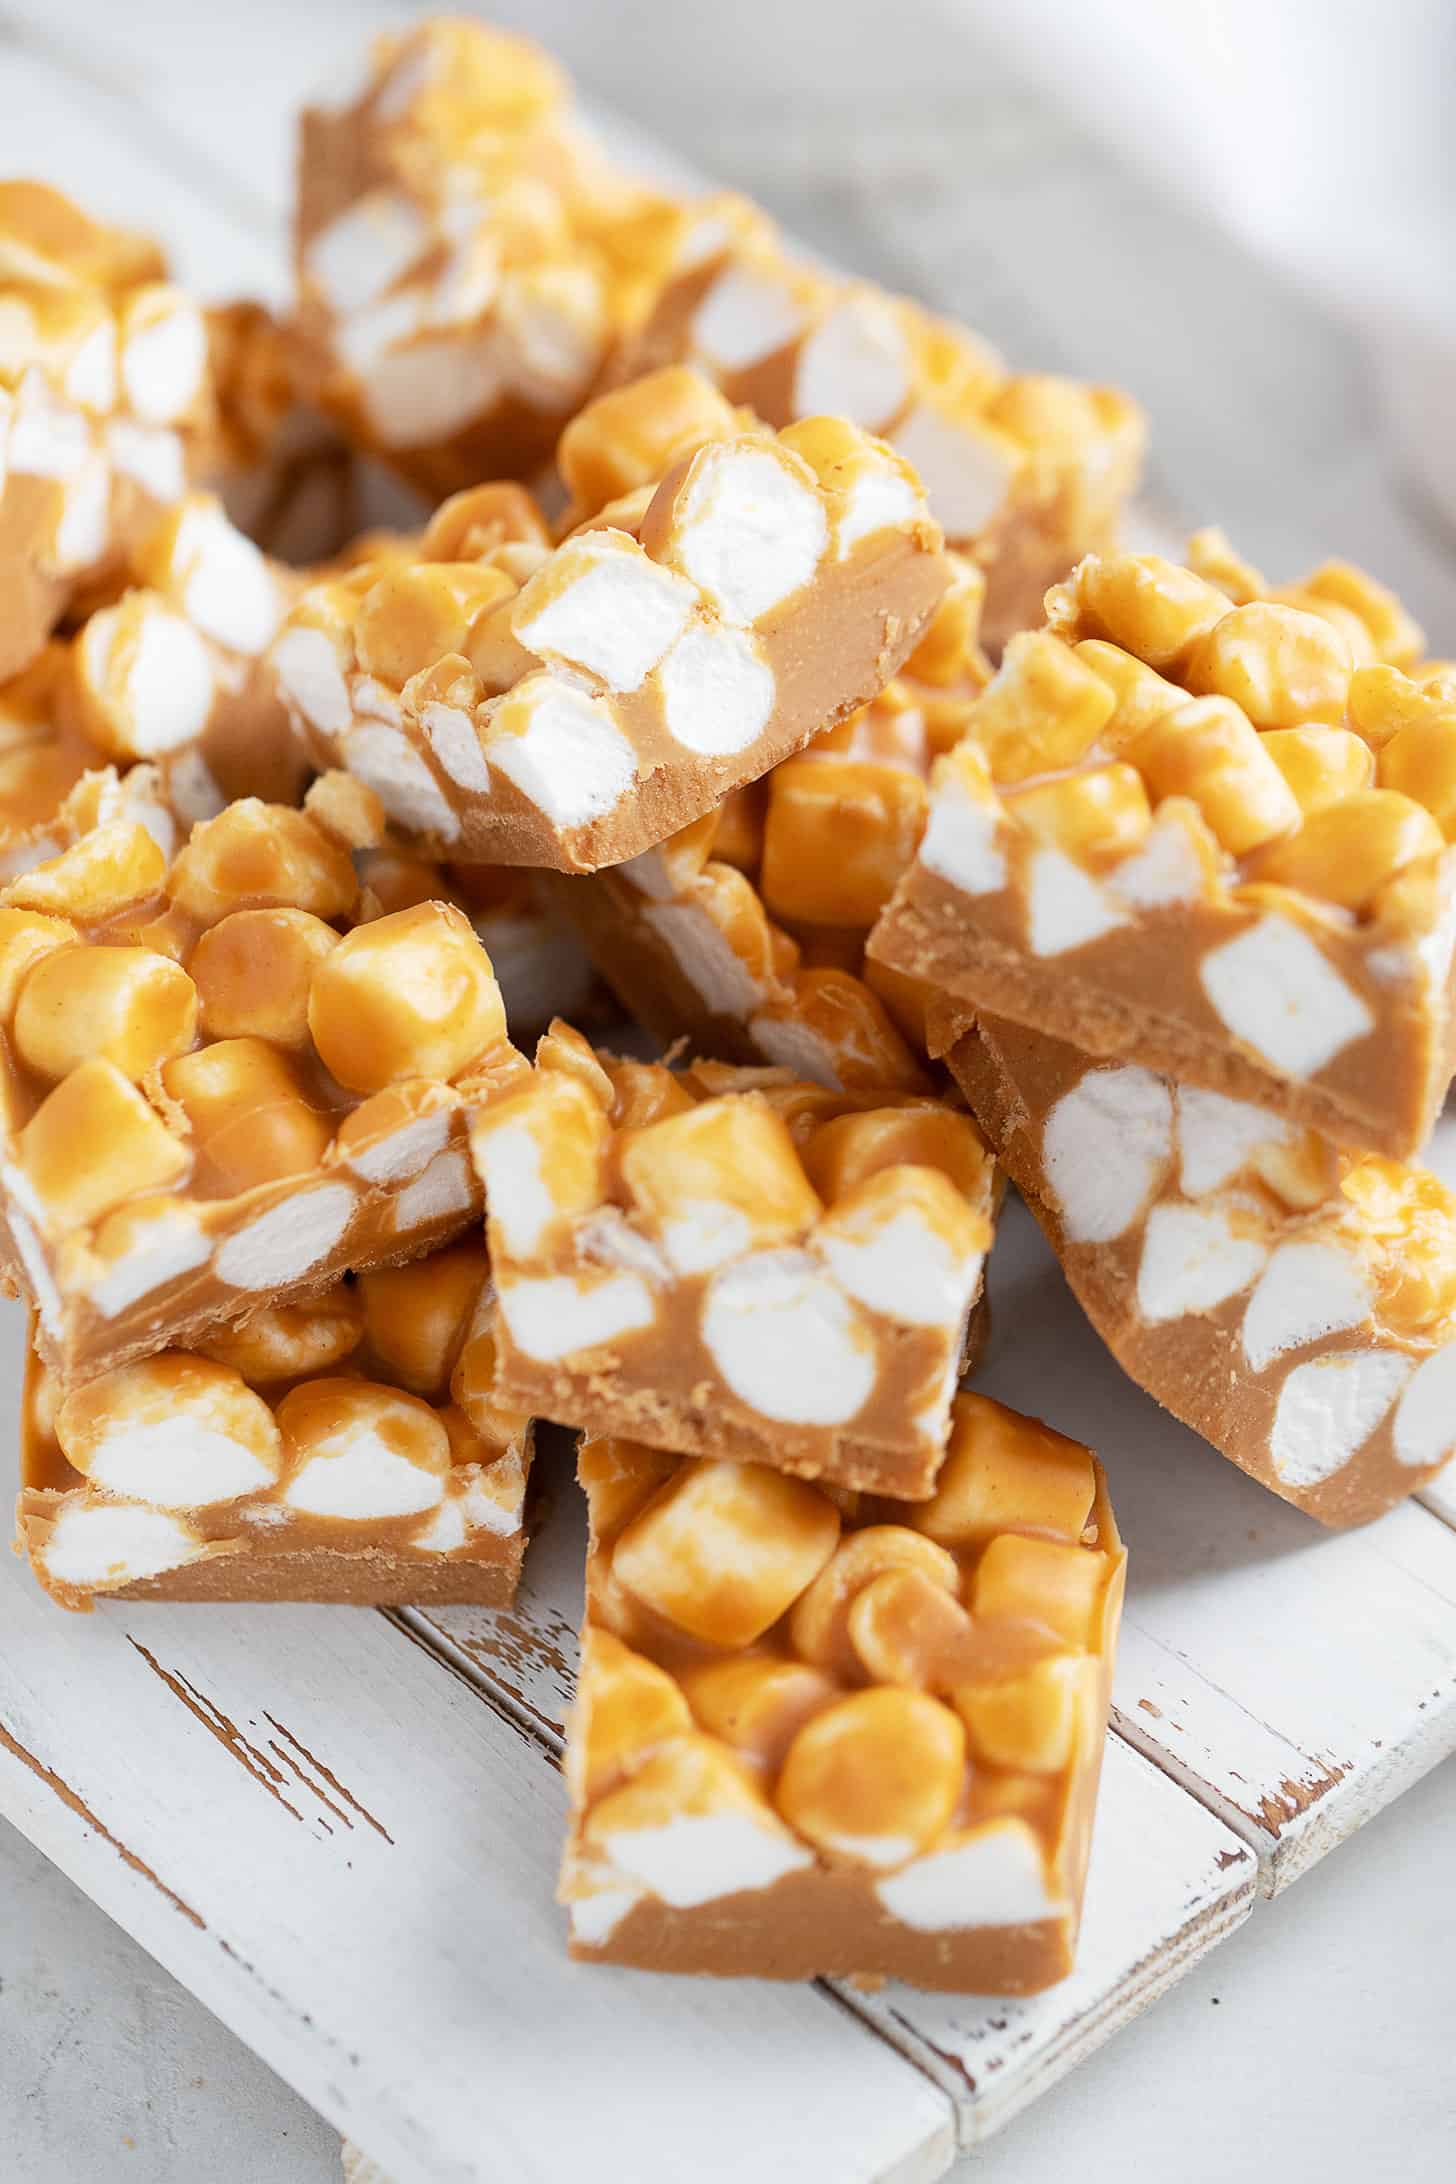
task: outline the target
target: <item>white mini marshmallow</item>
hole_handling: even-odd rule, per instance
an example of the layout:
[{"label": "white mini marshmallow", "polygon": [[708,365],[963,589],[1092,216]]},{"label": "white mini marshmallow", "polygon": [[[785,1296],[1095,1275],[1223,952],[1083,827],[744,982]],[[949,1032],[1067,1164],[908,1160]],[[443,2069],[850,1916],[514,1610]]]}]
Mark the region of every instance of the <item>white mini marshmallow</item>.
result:
[{"label": "white mini marshmallow", "polygon": [[776,679],[746,632],[720,624],[692,620],[662,662],[658,677],[667,728],[676,741],[703,757],[734,755],[748,748],[766,729],[773,711]]},{"label": "white mini marshmallow", "polygon": [[878,1882],[876,1892],[885,1909],[904,1926],[927,1932],[1023,1926],[1066,1915],[1067,1905],[1047,1892],[1042,1854],[1035,1836],[1024,1820],[1010,1817],[988,1822],[952,1846],[920,1857],[896,1875]]},{"label": "white mini marshmallow", "polygon": [[96,325],[73,353],[65,369],[62,385],[66,398],[102,417],[116,406],[117,395],[117,366],[114,322],[106,319]]},{"label": "white mini marshmallow", "polygon": [[487,1196],[490,1221],[497,1231],[509,1257],[528,1260],[538,1253],[546,1233],[558,1213],[557,1202],[543,1171],[541,1142],[534,1131],[522,1120],[482,1129],[473,1140],[474,1155]]},{"label": "white mini marshmallow", "polygon": [[1127,912],[1112,899],[1104,887],[1061,850],[1044,846],[1034,851],[1030,860],[1028,934],[1031,951],[1041,957],[1059,955],[1090,943],[1127,922]]},{"label": "white mini marshmallow", "polygon": [[334,330],[334,344],[339,358],[355,373],[365,374],[388,352],[422,330],[430,302],[422,286],[411,285],[392,292],[358,312],[339,320]]},{"label": "white mini marshmallow", "polygon": [[1317,1358],[1291,1370],[1281,1390],[1270,1435],[1270,1456],[1279,1478],[1288,1486],[1314,1487],[1349,1463],[1379,1426],[1412,1373],[1412,1359],[1400,1352],[1363,1350]]},{"label": "white mini marshmallow", "polygon": [[676,509],[676,551],[682,567],[730,621],[750,625],[802,589],[814,576],[828,544],[828,519],[817,491],[772,448],[736,442],[712,444],[699,452],[678,495]]},{"label": "white mini marshmallow", "polygon": [[499,1297],[501,1314],[517,1347],[532,1358],[545,1363],[584,1352],[651,1325],[656,1317],[652,1295],[645,1282],[633,1274],[621,1273],[593,1283],[567,1276],[532,1279],[501,1279]]},{"label": "white mini marshmallow", "polygon": [[844,1087],[832,1047],[817,1030],[792,1015],[781,1016],[760,1012],[752,1017],[747,1027],[757,1051],[770,1064],[789,1069],[800,1078],[839,1092]]},{"label": "white mini marshmallow", "polygon": [[754,1229],[746,1213],[720,1200],[707,1199],[684,1202],[661,1226],[662,1247],[673,1269],[684,1277],[712,1271],[743,1255],[754,1243]]},{"label": "white mini marshmallow", "polygon": [[[444,1427],[436,1419],[438,1468],[432,1469],[401,1455],[385,1434],[352,1418],[312,1442],[302,1463],[282,1492],[282,1501],[300,1513],[357,1521],[378,1521],[435,1509],[443,1499],[448,1465],[448,1442]],[[419,1436],[425,1422],[416,1405],[399,1398],[397,1408],[411,1438]],[[383,1388],[372,1392],[383,1398]]]},{"label": "white mini marshmallow", "polygon": [[201,313],[193,304],[179,297],[172,309],[129,336],[124,343],[120,359],[122,385],[129,408],[144,425],[163,426],[175,423],[194,403],[201,388],[207,364],[207,336]]},{"label": "white mini marshmallow", "polygon": [[488,794],[490,785],[489,771],[473,719],[462,709],[435,702],[425,705],[420,715],[421,725],[436,759],[449,777],[466,790],[479,795]]},{"label": "white mini marshmallow", "polygon": [[1374,1308],[1371,1289],[1354,1257],[1326,1243],[1290,1241],[1279,1246],[1270,1259],[1244,1314],[1242,1337],[1245,1356],[1252,1371],[1261,1373],[1278,1355],[1366,1321]]},{"label": "white mini marshmallow", "polygon": [[1083,1244],[1113,1241],[1134,1225],[1164,1179],[1172,1154],[1172,1101],[1167,1084],[1139,1066],[1090,1070],[1048,1113],[1042,1134],[1043,1176],[1069,1242]]},{"label": "white mini marshmallow", "polygon": [[284,699],[311,726],[330,738],[338,738],[348,729],[353,717],[350,693],[334,643],[324,631],[307,627],[296,627],[285,631],[272,650],[272,661]]},{"label": "white mini marshmallow", "polygon": [[193,624],[228,649],[254,659],[263,653],[277,631],[283,604],[278,585],[259,547],[231,524],[218,506],[203,502],[189,506],[177,527],[176,559],[183,572],[183,605]]},{"label": "white mini marshmallow", "polygon": [[5,453],[9,472],[21,475],[36,475],[63,480],[76,476],[92,452],[92,426],[81,412],[55,399],[39,370],[27,373],[22,380],[10,424]]},{"label": "white mini marshmallow", "polygon": [[696,903],[651,905],[643,911],[643,922],[663,942],[709,1013],[731,1019],[745,1019],[764,999],[762,988],[717,925]]},{"label": "white mini marshmallow", "polygon": [[1211,1311],[1248,1287],[1261,1274],[1268,1251],[1258,1238],[1240,1235],[1226,1209],[1158,1204],[1148,1216],[1137,1278],[1137,1303],[1145,1322],[1152,1324]]},{"label": "white mini marshmallow", "polygon": [[1252,1155],[1262,1146],[1281,1146],[1291,1143],[1295,1131],[1286,1120],[1251,1105],[1202,1088],[1179,1085],[1176,1091],[1181,1188],[1188,1197],[1201,1197],[1216,1190],[1242,1172]]},{"label": "white mini marshmallow", "polygon": [[821,1232],[814,1241],[841,1287],[860,1304],[903,1324],[957,1330],[981,1272],[983,1253],[958,1254],[912,1210],[906,1207],[881,1224],[875,1233],[852,1237],[842,1232]]},{"label": "white mini marshmallow", "polygon": [[143,427],[128,419],[116,417],[107,421],[104,434],[107,452],[115,470],[160,503],[169,504],[181,498],[186,484],[184,451],[178,434],[170,429]]},{"label": "white mini marshmallow", "polygon": [[1148,910],[1198,901],[1206,891],[1205,875],[1186,824],[1176,811],[1158,814],[1139,848],[1112,868],[1105,881],[1109,891],[1135,909]]},{"label": "white mini marshmallow", "polygon": [[878,1375],[875,1344],[852,1303],[806,1251],[776,1250],[751,1254],[712,1279],[702,1304],[700,1338],[726,1383],[741,1400],[775,1422],[813,1426],[843,1425],[855,1417],[873,1390]]},{"label": "white mini marshmallow", "polygon": [[388,815],[410,832],[432,835],[448,845],[458,839],[463,824],[429,767],[402,732],[382,722],[367,721],[351,730],[343,740],[342,758],[350,773],[375,792]]},{"label": "white mini marshmallow", "polygon": [[802,324],[802,313],[785,283],[734,265],[720,275],[708,290],[693,319],[692,333],[695,344],[718,370],[729,371],[745,369],[778,352],[796,337]]},{"label": "white mini marshmallow", "polygon": [[228,1286],[252,1292],[278,1288],[311,1272],[339,1246],[351,1222],[356,1206],[355,1193],[348,1184],[334,1183],[291,1194],[226,1239],[218,1248],[214,1264],[218,1278]]},{"label": "white mini marshmallow", "polygon": [[422,1116],[367,1146],[350,1158],[348,1165],[355,1173],[371,1183],[388,1186],[403,1182],[420,1173],[446,1145],[450,1131],[450,1113],[443,1111]]},{"label": "white mini marshmallow", "polygon": [[[268,1407],[255,1397],[247,1404],[259,1446],[255,1447],[207,1421],[206,1413],[195,1406],[147,1423],[116,1420],[91,1452],[87,1475],[93,1488],[169,1510],[185,1510],[223,1503],[272,1487],[281,1467],[281,1444]],[[238,1403],[247,1402],[246,1391],[238,1390]]]},{"label": "white mini marshmallow", "polygon": [[607,528],[564,543],[540,579],[525,588],[511,621],[517,641],[543,659],[581,669],[617,692],[636,691],[681,635],[698,600],[693,586],[649,558],[634,538]]},{"label": "white mini marshmallow", "polygon": [[1394,1450],[1398,1461],[1413,1468],[1436,1464],[1456,1451],[1456,1343],[1451,1343],[1424,1359],[1404,1391],[1394,1422]]},{"label": "white mini marshmallow", "polygon": [[[183,618],[159,608],[142,616],[125,679],[123,702],[127,716],[126,738],[135,756],[153,756],[196,740],[206,725],[216,693],[212,660],[202,636]],[[120,609],[104,609],[94,614],[85,625],[81,640],[82,662],[94,686],[104,689],[117,637]]]},{"label": "white mini marshmallow", "polygon": [[920,864],[966,894],[975,897],[1001,892],[1008,882],[1007,862],[1001,843],[1003,820],[997,803],[973,796],[957,774],[949,772],[937,785],[919,852]]},{"label": "white mini marshmallow", "polygon": [[989,438],[967,430],[929,406],[919,404],[887,437],[920,477],[931,511],[951,541],[965,540],[982,530],[1003,507],[1015,468],[1011,453]]},{"label": "white mini marshmallow", "polygon": [[12,1240],[24,1269],[43,1329],[58,1340],[65,1320],[65,1311],[46,1251],[31,1220],[14,1202],[14,1176],[22,1171],[7,1168],[5,1181],[10,1202],[6,1208],[6,1217]]},{"label": "white mini marshmallow", "polygon": [[1311,938],[1288,919],[1269,913],[1237,938],[1206,954],[1200,968],[1201,983],[1210,1003],[1230,1033],[1280,1074],[1301,1080],[1321,1070],[1352,1041],[1370,1034],[1375,1022],[1363,999],[1337,974]]},{"label": "white mini marshmallow", "polygon": [[61,1507],[41,1554],[43,1565],[52,1582],[89,1590],[107,1590],[139,1582],[195,1561],[208,1550],[188,1525],[154,1508],[109,1505],[78,1498]]},{"label": "white mini marshmallow", "polygon": [[369,427],[383,448],[402,450],[452,439],[493,407],[502,393],[502,375],[495,347],[486,336],[422,338],[403,348],[387,352],[361,377],[360,386]]},{"label": "white mini marshmallow", "polygon": [[589,1946],[599,1946],[605,1943],[616,1928],[644,1897],[645,1889],[635,1888],[603,1888],[589,1897],[573,1901],[569,1908],[569,1921],[572,1938]]},{"label": "white mini marshmallow", "polygon": [[382,188],[367,193],[313,237],[304,254],[305,275],[318,286],[330,311],[348,318],[389,290],[426,248],[430,239],[427,224],[415,206],[400,192]]},{"label": "white mini marshmallow", "polygon": [[849,501],[836,520],[835,536],[838,559],[845,558],[859,541],[884,529],[907,527],[923,512],[924,505],[909,479],[887,465],[863,472],[851,489]]},{"label": "white mini marshmallow", "polygon": [[111,1263],[108,1271],[92,1283],[87,1293],[90,1305],[105,1318],[114,1318],[144,1296],[167,1285],[204,1263],[209,1256],[210,1243],[194,1216],[179,1208],[168,1210],[151,1221],[138,1244]]},{"label": "white mini marshmallow", "polygon": [[763,1825],[744,1812],[725,1812],[675,1818],[662,1827],[620,1831],[604,1837],[600,1847],[615,1869],[631,1876],[660,1900],[677,1909],[688,1909],[740,1891],[768,1888],[789,1873],[812,1863],[812,1854],[786,1832]]},{"label": "white mini marshmallow", "polygon": [[911,363],[905,336],[892,310],[871,292],[853,292],[845,296],[806,338],[799,351],[794,382],[793,408],[797,417],[844,416],[871,432],[883,434],[910,397]]},{"label": "white mini marshmallow", "polygon": [[110,503],[112,482],[110,468],[104,456],[97,454],[89,459],[66,484],[63,512],[55,535],[54,558],[59,569],[66,574],[88,568],[104,557],[110,534]]},{"label": "white mini marshmallow", "polygon": [[400,1191],[394,1205],[394,1229],[400,1236],[464,1212],[471,1206],[473,1197],[472,1172],[464,1149],[454,1149],[439,1153],[417,1178]]},{"label": "white mini marshmallow", "polygon": [[544,674],[526,679],[511,695],[511,705],[528,707],[527,725],[518,733],[494,734],[486,744],[487,761],[504,775],[559,828],[579,827],[612,811],[637,783],[637,762],[633,749],[615,725],[606,707],[590,696]]}]

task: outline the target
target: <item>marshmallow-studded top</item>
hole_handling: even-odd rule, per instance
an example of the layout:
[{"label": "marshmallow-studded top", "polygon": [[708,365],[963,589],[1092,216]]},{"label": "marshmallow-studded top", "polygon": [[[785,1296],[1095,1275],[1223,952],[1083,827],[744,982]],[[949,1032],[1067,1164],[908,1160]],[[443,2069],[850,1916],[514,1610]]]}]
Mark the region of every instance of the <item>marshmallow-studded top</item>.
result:
[{"label": "marshmallow-studded top", "polygon": [[468,1106],[524,1065],[507,1042],[502,1001],[489,958],[462,910],[428,901],[365,921],[350,843],[379,818],[354,784],[324,781],[302,811],[245,799],[197,826],[170,862],[145,823],[95,805],[89,776],[67,810],[76,838],[0,893],[0,998],[6,1102],[5,1213],[15,1262],[39,1309],[42,1342],[59,1362],[81,1299],[104,1350],[127,1346],[121,1335],[162,1284],[179,1312],[159,1307],[161,1341],[179,1325],[235,1316],[248,1300],[409,1249],[462,1224],[478,1201],[462,1141]]},{"label": "marshmallow-studded top", "polygon": [[526,497],[486,487],[441,510],[414,563],[395,554],[304,595],[273,648],[279,684],[310,750],[370,784],[400,828],[455,859],[588,870],[638,854],[877,694],[912,648],[946,585],[946,560],[913,473],[893,452],[851,427],[819,419],[776,436],[754,429],[712,439],[654,483],[611,505],[552,549]]},{"label": "marshmallow-studded top", "polygon": [[534,1080],[477,1117],[471,1144],[486,1192],[501,1313],[502,1385],[511,1400],[536,1408],[548,1389],[554,1417],[597,1431],[643,1404],[658,1442],[690,1451],[766,1453],[763,1460],[855,1484],[891,1478],[908,1493],[929,1493],[991,1231],[994,1169],[971,1119],[928,1097],[827,1091],[783,1069],[739,1069],[703,1062],[681,1072],[594,1055],[577,1033],[556,1025],[540,1045]]},{"label": "marshmallow-studded top", "polygon": [[922,1930],[1033,1924],[1066,1913],[1079,1895],[1090,1812],[1084,1790],[1100,1756],[1124,1560],[1099,1467],[1086,1449],[980,1396],[959,1397],[935,1497],[916,1505],[836,1493],[750,1465],[677,1459],[628,1442],[586,1440],[579,1457],[591,1513],[586,1644],[566,1763],[577,1814],[561,1887],[581,1939],[651,1898],[683,1911],[813,1870],[829,1870],[873,1893],[888,1918]]},{"label": "marshmallow-studded top", "polygon": [[1061,568],[1100,536],[1135,480],[1144,441],[1143,419],[1118,391],[1039,375],[1011,375],[987,345],[970,332],[866,283],[836,280],[787,257],[770,221],[742,200],[722,197],[701,209],[692,259],[667,286],[638,340],[616,364],[621,375],[668,362],[690,363],[712,377],[728,396],[777,426],[819,412],[843,416],[892,443],[920,473],[933,511],[953,544],[991,544],[1013,509],[1062,497],[1056,521],[1070,541]]},{"label": "marshmallow-studded top", "polygon": [[[1046,628],[1014,638],[955,749],[937,764],[920,860],[871,941],[873,952],[999,1014],[1020,1015],[1096,1049],[1109,1039],[1076,982],[1117,992],[1122,1046],[1153,1066],[1217,1083],[1207,1053],[1229,1045],[1266,1079],[1319,1089],[1298,1111],[1319,1128],[1398,1154],[1418,1145],[1451,1072],[1450,981],[1456,907],[1456,676],[1419,660],[1422,636],[1388,591],[1345,563],[1328,563],[1298,585],[1276,593],[1214,534],[1201,536],[1182,567],[1149,555],[1091,555],[1049,600]],[[1012,974],[1007,949],[1031,959]]]},{"label": "marshmallow-studded top", "polygon": [[[182,496],[191,451],[208,423],[210,400],[206,329],[200,309],[165,280],[163,264],[153,244],[94,221],[58,193],[34,182],[0,184],[0,281],[5,303],[5,340],[0,350],[0,479],[3,483],[7,556],[19,550],[59,611],[71,583],[101,569],[141,521]],[[19,671],[45,634],[43,627],[26,648],[9,629],[0,648],[0,674]]]},{"label": "marshmallow-studded top", "polygon": [[1325,564],[1304,583],[1276,593],[1206,536],[1183,568],[1149,555],[1090,556],[1050,599],[1047,631],[1015,639],[999,673],[971,714],[949,783],[989,778],[1019,826],[1096,874],[1119,876],[1136,903],[1126,867],[1173,804],[1203,891],[1259,901],[1292,895],[1400,930],[1430,923],[1447,828],[1456,825],[1440,754],[1456,754],[1456,678],[1418,669],[1421,634],[1390,593],[1347,564]]},{"label": "marshmallow-studded top", "polygon": [[[495,1403],[488,1262],[482,1245],[458,1244],[404,1268],[369,1273],[295,1305],[269,1306],[190,1353],[170,1350],[112,1370],[69,1394],[34,1359],[24,1415],[19,1537],[41,1577],[67,1604],[218,1557],[391,1549],[434,1557],[518,1560],[529,1449],[528,1420]],[[248,1572],[236,1566],[220,1575],[224,1595],[231,1578],[247,1596]]]},{"label": "marshmallow-studded top", "polygon": [[527,475],[548,456],[555,433],[588,393],[611,343],[633,327],[677,261],[689,226],[686,208],[612,170],[579,127],[554,64],[527,42],[477,24],[441,20],[375,43],[366,84],[343,105],[303,116],[296,246],[303,334],[313,350],[318,392],[349,430],[438,497],[483,476]]}]

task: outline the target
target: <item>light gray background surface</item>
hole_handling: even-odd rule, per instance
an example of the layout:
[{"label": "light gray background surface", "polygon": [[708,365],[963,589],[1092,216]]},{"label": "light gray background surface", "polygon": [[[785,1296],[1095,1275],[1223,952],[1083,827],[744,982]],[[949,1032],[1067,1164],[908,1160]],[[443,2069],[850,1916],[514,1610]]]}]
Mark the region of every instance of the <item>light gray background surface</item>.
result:
[{"label": "light gray background surface", "polygon": [[[686,0],[504,0],[490,12],[550,42],[588,89],[721,178],[759,194],[804,238],[844,263],[962,314],[1022,362],[1121,380],[1146,403],[1154,430],[1153,498],[1175,519],[1218,520],[1280,577],[1295,573],[1314,548],[1347,552],[1402,586],[1442,652],[1456,652],[1456,552],[1392,472],[1356,338],[1179,207],[1160,202],[1015,82],[976,28],[974,0],[741,0],[721,9]],[[1043,2184],[1164,2173],[1190,2184],[1261,2174],[1365,2184],[1435,2184],[1456,2174],[1456,1763],[1446,1764],[1219,1949],[1171,1995],[958,2172],[994,2184]],[[40,1856],[0,1823],[0,2177],[18,2184],[192,2184],[208,2174],[230,2184],[337,2184],[335,2135]],[[7,31],[0,15],[0,99]]]}]

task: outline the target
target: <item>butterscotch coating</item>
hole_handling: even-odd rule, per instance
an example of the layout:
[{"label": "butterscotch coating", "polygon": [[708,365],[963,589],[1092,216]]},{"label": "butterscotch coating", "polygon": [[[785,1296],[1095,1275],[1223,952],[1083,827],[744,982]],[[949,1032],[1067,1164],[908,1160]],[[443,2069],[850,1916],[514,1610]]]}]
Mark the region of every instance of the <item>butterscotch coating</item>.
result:
[{"label": "butterscotch coating", "polygon": [[[622,863],[705,815],[719,800],[879,694],[925,630],[950,573],[912,470],[886,446],[831,420],[811,421],[774,436],[748,420],[679,452],[674,441],[646,484],[549,548],[536,537],[498,535],[529,528],[514,510],[447,506],[410,558],[391,551],[303,594],[271,651],[279,683],[304,747],[371,786],[404,839],[449,860],[587,871]],[[656,387],[646,380],[582,414],[574,429],[632,441],[630,418],[654,414]]]},{"label": "butterscotch coating", "polygon": [[585,1439],[579,1461],[591,1516],[583,1661],[566,1756],[575,1809],[559,1894],[571,1909],[573,1954],[654,1968],[794,1977],[817,1973],[890,1973],[927,1986],[1030,1993],[1070,1969],[1106,1715],[1125,1561],[1099,1470],[1088,1450],[979,1396],[958,1397],[935,1498],[906,1504],[788,1480],[757,1465],[673,1457],[628,1441]]},{"label": "butterscotch coating", "polygon": [[830,1092],[787,1071],[699,1063],[681,1072],[595,1054],[580,1036],[561,1024],[540,1044],[533,1078],[480,1116],[471,1143],[489,1204],[492,1259],[500,1303],[501,1386],[510,1400],[596,1433],[650,1424],[656,1441],[690,1453],[759,1460],[791,1473],[924,1496],[931,1490],[993,1226],[993,1167],[970,1118],[926,1096]]},{"label": "butterscotch coating", "polygon": [[166,280],[161,254],[150,241],[94,220],[58,192],[34,181],[0,183],[0,258],[6,289],[6,340],[0,364],[0,408],[5,426],[6,460],[0,492],[0,682],[21,673],[40,653],[50,632],[80,591],[111,576],[128,545],[160,510],[181,499],[208,423],[211,403],[205,328],[199,308]]},{"label": "butterscotch coating", "polygon": [[[96,1598],[349,1599],[359,1604],[454,1599],[501,1605],[512,1597],[524,1546],[524,1500],[531,1455],[530,1422],[494,1399],[488,1264],[482,1245],[470,1241],[404,1267],[337,1284],[297,1303],[270,1306],[191,1353],[171,1349],[111,1370],[67,1394],[33,1355],[25,1399],[17,1542],[39,1580],[64,1607],[88,1609]],[[368,1285],[387,1282],[387,1322],[382,1330]],[[477,1389],[468,1407],[453,1392],[462,1375]]]},{"label": "butterscotch coating", "polygon": [[427,900],[387,913],[360,886],[348,840],[327,831],[330,814],[353,819],[351,798],[316,797],[306,812],[245,799],[196,826],[171,861],[113,776],[87,775],[57,823],[70,846],[9,884],[0,903],[0,974],[7,1109],[3,1182],[6,1262],[38,1310],[38,1342],[53,1371],[81,1377],[188,1338],[265,1300],[288,1301],[353,1267],[411,1259],[479,1216],[480,1198],[465,1143],[468,1116],[526,1066],[507,1041],[504,1009],[489,957],[461,908]]},{"label": "butterscotch coating", "polygon": [[1456,869],[1446,755],[1456,748],[1456,685],[1439,665],[1420,666],[1421,634],[1389,592],[1349,564],[1329,563],[1299,585],[1276,592],[1216,534],[1201,534],[1183,568],[1153,555],[1091,555],[1049,599],[1046,628],[1017,637],[933,779],[922,848],[870,939],[871,958],[965,1003],[1264,1106],[1349,1143],[1408,1157],[1424,1138],[1456,1061],[1450,938]]},{"label": "butterscotch coating", "polygon": [[1007,1168],[1054,1245],[1074,1292],[1124,1368],[1165,1406],[1263,1484],[1332,1527],[1365,1522],[1428,1482],[1456,1450],[1456,1196],[1427,1168],[1349,1152],[1265,1110],[1125,1064],[1095,1060],[1048,1036],[985,1016],[974,1033],[948,1012],[937,1019],[936,1039]]}]

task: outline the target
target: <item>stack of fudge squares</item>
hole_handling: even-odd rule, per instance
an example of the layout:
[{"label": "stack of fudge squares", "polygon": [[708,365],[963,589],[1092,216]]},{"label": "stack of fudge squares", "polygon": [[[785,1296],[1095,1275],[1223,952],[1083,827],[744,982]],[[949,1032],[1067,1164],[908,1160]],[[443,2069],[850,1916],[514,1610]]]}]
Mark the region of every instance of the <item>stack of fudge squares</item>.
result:
[{"label": "stack of fudge squares", "polygon": [[0,1058],[0,1261],[33,1316],[16,1547],[62,1607],[126,1600],[510,1603],[523,1562],[536,1422],[571,1430],[591,1523],[562,1894],[577,1956],[689,1973],[889,1976],[964,1991],[1032,1992],[1072,1968],[1104,1740],[1125,1559],[1102,1470],[1087,1448],[968,1389],[985,1326],[982,1278],[1007,1177],[1026,1197],[1091,1320],[1127,1373],[1231,1460],[1328,1525],[1364,1521],[1431,1477],[1456,1443],[1456,1202],[1416,1158],[1456,1064],[1456,680],[1386,590],[1343,562],[1277,590],[1210,531],[1177,563],[1117,547],[1143,427],[1121,394],[1008,370],[964,328],[795,259],[742,199],[675,197],[619,172],[590,140],[546,57],[480,25],[438,20],[375,43],[362,86],[302,117],[292,313],[193,304],[154,250],[33,183],[0,186]]}]

